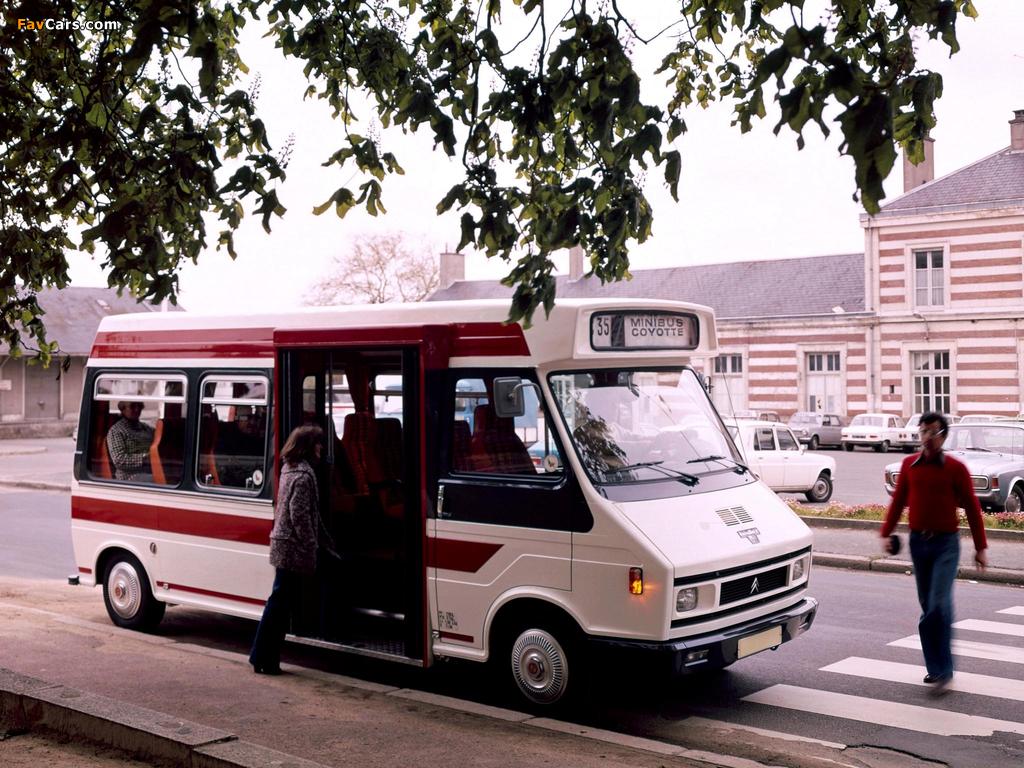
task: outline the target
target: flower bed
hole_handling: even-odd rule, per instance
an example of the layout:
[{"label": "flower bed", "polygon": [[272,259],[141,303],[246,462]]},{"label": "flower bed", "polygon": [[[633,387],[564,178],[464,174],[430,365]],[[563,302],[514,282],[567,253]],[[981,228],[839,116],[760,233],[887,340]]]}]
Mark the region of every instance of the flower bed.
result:
[{"label": "flower bed", "polygon": [[[849,505],[834,502],[826,505],[808,506],[791,499],[788,504],[799,516],[882,521],[887,513],[887,506],[879,504]],[[1024,530],[1024,512],[1018,513],[1000,512],[996,513],[982,513],[986,528],[997,529]],[[961,523],[966,525],[966,515],[960,512]]]}]

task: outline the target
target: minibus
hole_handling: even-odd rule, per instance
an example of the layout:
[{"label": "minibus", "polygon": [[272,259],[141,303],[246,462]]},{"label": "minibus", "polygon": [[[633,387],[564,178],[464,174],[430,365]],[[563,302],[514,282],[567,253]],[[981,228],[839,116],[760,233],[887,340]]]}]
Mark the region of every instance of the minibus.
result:
[{"label": "minibus", "polygon": [[321,521],[342,556],[320,555],[316,574],[307,577],[289,636],[292,641],[426,667],[446,658],[490,663],[531,704],[543,710],[624,665],[596,664],[608,654],[627,654],[671,674],[719,668],[795,639],[811,626],[818,604],[808,593],[812,536],[805,524],[746,467],[707,394],[701,372],[717,352],[714,314],[704,306],[655,300],[560,300],[546,318],[540,312],[530,327],[507,322],[507,301],[478,301],[326,308],[248,316],[208,316],[179,312],[115,316],[102,320],[87,364],[72,487],[72,534],[80,584],[101,586],[109,617],[118,626],[152,631],[169,603],[258,619],[275,575],[267,560],[280,448],[294,427],[316,423],[326,435],[319,471]]}]

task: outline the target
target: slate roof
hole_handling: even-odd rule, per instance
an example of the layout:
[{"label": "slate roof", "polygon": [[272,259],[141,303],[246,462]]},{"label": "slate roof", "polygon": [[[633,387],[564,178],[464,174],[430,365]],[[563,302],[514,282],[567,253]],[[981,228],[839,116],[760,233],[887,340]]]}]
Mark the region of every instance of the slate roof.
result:
[{"label": "slate roof", "polygon": [[1007,147],[972,164],[913,189],[883,206],[876,217],[1000,207],[1011,205],[1024,205],[1024,151],[1015,151]]},{"label": "slate roof", "polygon": [[[693,302],[711,306],[719,319],[740,319],[833,314],[832,307],[839,306],[848,313],[865,311],[864,255],[850,254],[692,266],[685,266],[633,271],[633,280],[601,285],[599,279],[586,277],[571,282],[567,276],[557,276],[557,298],[637,297],[665,299]],[[428,300],[460,300],[490,298],[511,298],[512,290],[495,281],[460,281],[434,293]]]},{"label": "slate roof", "polygon": [[[108,288],[69,287],[62,289],[45,289],[38,294],[38,302],[45,313],[43,320],[46,327],[48,341],[59,341],[61,353],[76,356],[89,356],[96,331],[102,318],[109,315],[159,311],[159,306],[146,303],[139,303],[127,294],[118,297],[116,290]],[[0,343],[0,353],[7,353],[8,347]]]}]

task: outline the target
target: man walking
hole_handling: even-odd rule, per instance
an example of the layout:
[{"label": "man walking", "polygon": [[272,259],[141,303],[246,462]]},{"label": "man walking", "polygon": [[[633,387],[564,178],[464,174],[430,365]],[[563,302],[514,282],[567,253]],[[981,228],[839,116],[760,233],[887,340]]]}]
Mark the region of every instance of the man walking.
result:
[{"label": "man walking", "polygon": [[949,426],[947,419],[939,413],[930,412],[921,416],[919,430],[922,452],[907,457],[902,464],[886,519],[880,531],[883,551],[891,553],[890,536],[898,523],[905,506],[909,506],[910,551],[920,605],[919,634],[927,672],[923,682],[933,685],[932,692],[937,695],[946,690],[953,676],[951,645],[953,611],[952,592],[959,562],[958,507],[965,510],[974,542],[976,563],[982,570],[987,566],[986,537],[980,507],[969,472],[964,464],[942,452]]}]

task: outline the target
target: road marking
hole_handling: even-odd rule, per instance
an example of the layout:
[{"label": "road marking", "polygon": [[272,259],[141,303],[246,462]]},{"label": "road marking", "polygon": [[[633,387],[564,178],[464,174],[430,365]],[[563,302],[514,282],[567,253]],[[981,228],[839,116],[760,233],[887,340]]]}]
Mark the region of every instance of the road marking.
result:
[{"label": "road marking", "polygon": [[789,733],[765,729],[748,725],[692,716],[680,722],[684,727],[689,728],[703,727],[721,730],[737,730],[752,733],[774,739],[786,741],[794,741],[821,745],[829,748],[841,750],[847,749],[847,745]]},{"label": "road marking", "polygon": [[1024,723],[1013,722],[882,700],[780,684],[765,689],[744,698],[745,701],[880,725],[941,736],[991,736],[998,731],[1024,735]]},{"label": "road marking", "polygon": [[[820,669],[823,671],[920,686],[927,686],[922,679],[927,670],[921,666],[859,657],[851,657]],[[1018,680],[957,671],[950,686],[950,690],[979,695],[1020,701],[1024,700],[1024,680]]]},{"label": "road marking", "polygon": [[1024,616],[1024,606],[1015,606],[1008,608],[997,611],[997,613],[1011,615]]},{"label": "road marking", "polygon": [[1018,637],[1024,637],[1024,625],[973,619],[969,619],[954,623],[952,628],[967,630],[1007,635]]},{"label": "road marking", "polygon": [[[952,639],[951,651],[955,655],[999,661],[1009,663],[1024,664],[1024,649],[992,644],[971,641]],[[891,646],[921,650],[920,640],[918,636],[911,636],[888,643]]]}]

